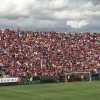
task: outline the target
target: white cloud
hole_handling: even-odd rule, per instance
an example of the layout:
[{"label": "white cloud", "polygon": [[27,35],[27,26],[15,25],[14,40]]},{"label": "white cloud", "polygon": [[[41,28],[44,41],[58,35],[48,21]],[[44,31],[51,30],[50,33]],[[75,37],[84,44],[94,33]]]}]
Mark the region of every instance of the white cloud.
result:
[{"label": "white cloud", "polygon": [[80,28],[84,26],[88,25],[88,22],[84,20],[69,20],[68,22],[67,20],[67,25],[73,28]]},{"label": "white cloud", "polygon": [[13,15],[17,16],[15,15],[20,16],[25,16],[30,15],[30,9],[27,9],[32,6],[33,6],[34,2],[34,0],[1,0],[3,1],[0,0],[0,16],[9,16],[10,15],[15,16]]},{"label": "white cloud", "polygon": [[81,12],[80,12],[73,10],[66,10],[64,11],[58,11],[54,13],[54,15],[56,18],[63,19],[77,19],[81,18]]},{"label": "white cloud", "polygon": [[65,6],[66,5],[65,2],[66,1],[67,4],[68,2],[68,0],[52,0],[51,1],[49,4],[49,5],[51,9],[54,8],[61,8]]}]

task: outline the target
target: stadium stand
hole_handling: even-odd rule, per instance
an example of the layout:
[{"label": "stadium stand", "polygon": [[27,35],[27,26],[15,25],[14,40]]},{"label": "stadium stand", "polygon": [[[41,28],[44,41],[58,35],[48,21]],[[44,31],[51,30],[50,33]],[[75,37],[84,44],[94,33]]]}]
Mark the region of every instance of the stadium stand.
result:
[{"label": "stadium stand", "polygon": [[65,75],[65,73],[80,72],[80,73],[85,72],[91,72],[93,76],[98,75],[96,76],[100,77],[100,33],[88,33],[90,32],[84,33],[73,33],[47,32],[41,32],[21,31],[17,31],[6,29],[4,31],[0,30],[0,77],[20,77],[24,81],[25,81],[27,77],[29,80],[32,76],[34,80],[35,80],[39,79],[43,77],[43,79],[47,78],[48,79],[52,79],[55,75],[55,79],[64,79]]}]

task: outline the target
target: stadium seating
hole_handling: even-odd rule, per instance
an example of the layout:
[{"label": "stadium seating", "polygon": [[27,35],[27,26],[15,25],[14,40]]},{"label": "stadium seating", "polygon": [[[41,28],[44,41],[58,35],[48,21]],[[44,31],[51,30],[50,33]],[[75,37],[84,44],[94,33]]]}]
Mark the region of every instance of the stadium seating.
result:
[{"label": "stadium seating", "polygon": [[6,29],[4,31],[0,30],[0,66],[6,66],[2,73],[1,77],[5,76],[5,74],[8,78],[8,76],[13,77],[13,76],[20,77],[25,77],[29,75],[30,77],[30,75],[34,77],[41,76],[54,76],[62,74],[60,73],[79,72],[89,72],[95,70],[98,72],[98,70],[100,67],[100,34],[98,33],[71,33],[47,32],[37,32],[21,31],[17,31]]}]

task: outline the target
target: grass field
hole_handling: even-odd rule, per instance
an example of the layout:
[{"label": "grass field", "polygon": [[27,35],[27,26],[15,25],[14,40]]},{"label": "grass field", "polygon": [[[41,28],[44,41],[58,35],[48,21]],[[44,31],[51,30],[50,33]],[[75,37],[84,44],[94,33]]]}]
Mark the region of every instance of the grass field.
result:
[{"label": "grass field", "polygon": [[84,82],[68,83],[59,83],[55,84],[57,83],[51,84],[42,84],[26,85],[12,86],[8,86],[0,87],[0,100],[100,100],[100,81],[96,81],[98,82]]}]

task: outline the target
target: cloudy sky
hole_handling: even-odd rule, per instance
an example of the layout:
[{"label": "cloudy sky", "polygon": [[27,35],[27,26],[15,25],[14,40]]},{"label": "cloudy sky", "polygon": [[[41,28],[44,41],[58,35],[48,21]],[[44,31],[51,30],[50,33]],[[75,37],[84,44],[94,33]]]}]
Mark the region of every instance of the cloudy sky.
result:
[{"label": "cloudy sky", "polygon": [[0,27],[3,28],[9,28],[7,27],[14,28],[18,28],[35,31],[85,31],[96,32],[100,32],[100,0],[0,0]]}]

